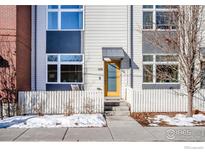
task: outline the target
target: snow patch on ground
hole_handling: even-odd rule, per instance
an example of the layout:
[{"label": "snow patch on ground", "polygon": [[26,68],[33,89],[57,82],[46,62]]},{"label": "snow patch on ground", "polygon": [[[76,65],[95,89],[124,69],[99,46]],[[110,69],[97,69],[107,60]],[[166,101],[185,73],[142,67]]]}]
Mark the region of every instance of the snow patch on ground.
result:
[{"label": "snow patch on ground", "polygon": [[149,126],[155,126],[159,125],[159,123],[163,121],[167,123],[168,125],[179,126],[194,126],[201,125],[198,123],[203,122],[205,122],[205,115],[201,114],[192,115],[194,116],[192,117],[186,117],[186,115],[182,114],[178,114],[174,117],[170,117],[166,115],[158,115],[156,116],[152,119],[150,119],[151,123],[150,122]]},{"label": "snow patch on ground", "polygon": [[158,126],[158,124],[150,123],[149,126],[156,127]]},{"label": "snow patch on ground", "polygon": [[44,127],[48,128],[53,127],[102,127],[106,126],[106,122],[102,114],[73,114],[75,115],[68,116],[60,115],[56,115],[32,116],[17,116],[8,118],[1,120],[0,121],[0,128],[37,128]]}]

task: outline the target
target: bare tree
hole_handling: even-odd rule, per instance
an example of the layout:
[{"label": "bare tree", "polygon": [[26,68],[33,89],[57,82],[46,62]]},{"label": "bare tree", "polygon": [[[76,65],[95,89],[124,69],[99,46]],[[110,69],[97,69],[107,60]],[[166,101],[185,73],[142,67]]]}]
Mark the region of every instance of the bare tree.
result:
[{"label": "bare tree", "polygon": [[[180,79],[183,86],[187,94],[188,99],[188,109],[187,116],[193,116],[193,98],[195,94],[200,88],[201,83],[203,79],[203,73],[201,69],[202,49],[202,44],[204,40],[204,32],[203,28],[204,24],[204,6],[198,6],[194,5],[190,6],[189,5],[183,6],[177,6],[176,8],[170,7],[169,12],[165,17],[161,17],[166,23],[166,25],[159,25],[159,23],[154,23],[156,28],[153,32],[147,32],[145,36],[145,40],[149,42],[153,46],[161,50],[171,54],[176,54],[178,59],[179,67],[171,66],[170,70],[176,70],[179,74]],[[168,78],[173,79],[173,73],[163,73],[165,69],[170,69],[168,68],[160,68],[156,71],[162,72],[156,74],[161,76],[157,78],[162,78],[162,80],[166,80]],[[163,32],[157,28],[164,28]]]},{"label": "bare tree", "polygon": [[10,116],[10,103],[14,103],[16,98],[16,58],[16,46],[15,42],[16,40],[16,35],[12,33],[15,33],[15,29],[0,29],[1,33],[0,34],[0,75],[0,97],[5,99],[3,100],[7,102],[8,102],[8,116]]}]

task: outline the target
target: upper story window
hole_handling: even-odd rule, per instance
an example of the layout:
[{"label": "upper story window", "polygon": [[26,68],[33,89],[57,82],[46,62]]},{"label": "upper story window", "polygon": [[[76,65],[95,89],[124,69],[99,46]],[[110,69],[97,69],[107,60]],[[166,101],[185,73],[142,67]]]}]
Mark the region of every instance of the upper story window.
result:
[{"label": "upper story window", "polygon": [[83,6],[81,5],[49,5],[48,7],[47,24],[47,29],[50,30],[82,30],[83,28]]},{"label": "upper story window", "polygon": [[143,5],[143,29],[150,29],[148,30],[157,29],[176,29],[176,25],[177,15],[176,16],[177,10],[176,12],[177,6],[175,5]]}]

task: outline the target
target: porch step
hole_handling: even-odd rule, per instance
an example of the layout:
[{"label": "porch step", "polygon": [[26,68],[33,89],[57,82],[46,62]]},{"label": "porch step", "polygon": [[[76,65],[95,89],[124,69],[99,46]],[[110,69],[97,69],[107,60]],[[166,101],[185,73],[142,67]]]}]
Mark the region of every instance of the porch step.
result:
[{"label": "porch step", "polygon": [[105,111],[105,115],[110,116],[129,116],[130,114],[130,112],[128,111]]},{"label": "porch step", "polygon": [[105,115],[110,116],[129,116],[130,114],[130,110],[129,112],[130,106],[129,108],[129,103],[128,103],[124,100],[123,100],[119,97],[106,97],[104,103],[104,107]]},{"label": "porch step", "polygon": [[129,107],[127,106],[105,106],[104,109],[106,111],[129,111]]},{"label": "porch step", "polygon": [[122,101],[117,102],[115,101],[116,102],[110,101],[105,101],[104,104],[106,106],[128,106],[130,105],[126,102]]},{"label": "porch step", "polygon": [[118,101],[116,102],[123,100],[119,97],[105,97],[105,99],[104,97],[105,101]]}]

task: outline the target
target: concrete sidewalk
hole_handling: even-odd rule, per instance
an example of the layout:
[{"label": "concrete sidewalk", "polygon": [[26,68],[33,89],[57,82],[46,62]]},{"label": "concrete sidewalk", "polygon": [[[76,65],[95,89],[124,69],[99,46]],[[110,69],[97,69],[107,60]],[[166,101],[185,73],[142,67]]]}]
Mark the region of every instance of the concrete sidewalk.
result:
[{"label": "concrete sidewalk", "polygon": [[127,141],[131,142],[138,141],[150,141],[154,140],[154,137],[147,131],[138,123],[133,119],[131,117],[115,116],[109,116],[111,117],[107,117],[107,124],[111,134],[112,134],[113,140],[114,141]]},{"label": "concrete sidewalk", "polygon": [[120,141],[128,142],[159,141],[205,141],[205,127],[147,127],[143,127],[133,119],[131,117],[117,116],[111,116],[106,118],[108,127],[98,128],[38,128],[26,129],[14,128],[0,129],[0,141],[70,141],[74,142],[83,141],[99,141],[103,142]]}]

